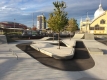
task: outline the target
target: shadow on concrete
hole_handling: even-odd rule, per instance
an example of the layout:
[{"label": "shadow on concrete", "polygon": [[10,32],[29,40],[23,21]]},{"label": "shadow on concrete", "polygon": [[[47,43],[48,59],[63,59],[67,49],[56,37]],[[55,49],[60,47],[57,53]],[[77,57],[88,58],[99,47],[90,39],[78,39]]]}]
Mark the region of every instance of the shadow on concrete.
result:
[{"label": "shadow on concrete", "polygon": [[103,79],[95,78],[91,78],[85,77],[77,80],[105,80]]},{"label": "shadow on concrete", "polygon": [[[26,43],[26,44],[18,44],[18,45],[15,45],[22,50],[37,60],[41,63],[49,67],[51,67],[51,68],[55,68],[55,69],[64,70],[64,71],[83,71],[83,70],[86,70],[91,68],[94,67],[95,64],[94,61],[92,58],[89,54],[86,48],[85,48],[85,46],[83,45],[83,42],[77,42],[77,45],[81,45],[77,47],[77,46],[76,47],[77,48],[75,52],[75,54],[73,59],[69,59],[69,60],[58,60],[58,59],[54,59],[55,58],[50,57],[30,47],[30,43]],[[80,47],[81,46],[82,48],[84,47],[84,49],[82,50],[82,49],[78,49],[78,47]],[[83,46],[81,46],[82,44]],[[81,43],[79,44],[79,43]]]},{"label": "shadow on concrete", "polygon": [[4,80],[4,77],[5,79],[7,75],[8,77],[9,72],[11,72],[17,65],[19,63],[23,61],[23,59],[17,60],[17,59],[13,57],[8,57],[10,58],[6,57],[0,57],[0,59],[6,60],[4,62],[0,64],[0,80]]},{"label": "shadow on concrete", "polygon": [[[95,40],[107,46],[107,39],[99,39],[101,40],[97,39]],[[105,56],[106,54],[107,56],[107,50],[106,49],[102,49],[102,50]]]}]

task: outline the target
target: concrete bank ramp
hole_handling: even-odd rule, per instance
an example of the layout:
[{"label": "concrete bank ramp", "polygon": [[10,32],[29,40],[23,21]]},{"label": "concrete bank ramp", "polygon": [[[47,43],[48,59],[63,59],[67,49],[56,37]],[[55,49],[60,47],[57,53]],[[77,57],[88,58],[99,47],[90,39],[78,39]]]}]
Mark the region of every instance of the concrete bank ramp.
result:
[{"label": "concrete bank ramp", "polygon": [[73,38],[74,39],[83,39],[84,38],[84,34],[75,34]]},{"label": "concrete bank ramp", "polygon": [[94,40],[94,35],[95,34],[85,33],[85,37],[83,37],[87,40]]},{"label": "concrete bank ramp", "polygon": [[76,46],[76,40],[64,39],[62,40],[61,40],[67,47],[71,47],[71,48]]},{"label": "concrete bank ramp", "polygon": [[45,37],[43,38],[39,40],[48,40],[54,38],[52,37]]},{"label": "concrete bank ramp", "polygon": [[35,49],[41,52],[42,53],[46,54],[47,55],[56,59],[69,59],[73,58],[75,50],[76,49],[72,48],[60,46],[61,49],[58,49],[58,46],[53,45],[49,43],[40,42],[39,44],[39,42],[35,44],[31,44],[30,46]]},{"label": "concrete bank ramp", "polygon": [[[54,37],[43,37],[42,39],[38,39],[34,41],[32,41],[32,43],[43,42],[49,41],[48,42],[50,41],[48,40],[53,40],[53,38]],[[53,41],[55,42],[57,41]],[[54,39],[55,40],[55,37]]]},{"label": "concrete bank ramp", "polygon": [[45,42],[38,42],[35,44],[31,44],[30,46],[35,49],[39,51],[40,51],[41,48],[50,48],[54,46],[50,44]]},{"label": "concrete bank ramp", "polygon": [[7,44],[7,39],[5,35],[0,35],[0,44]]}]

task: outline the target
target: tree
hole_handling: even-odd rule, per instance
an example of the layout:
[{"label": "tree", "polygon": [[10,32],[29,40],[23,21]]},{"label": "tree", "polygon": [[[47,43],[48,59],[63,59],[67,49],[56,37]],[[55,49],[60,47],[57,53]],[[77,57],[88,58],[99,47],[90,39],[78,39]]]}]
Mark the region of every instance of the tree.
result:
[{"label": "tree", "polygon": [[[71,18],[68,22],[68,24],[66,28],[66,30],[72,32],[70,33],[75,32],[78,28],[77,20],[73,18]],[[71,38],[71,34],[70,35],[70,40]]]},{"label": "tree", "polygon": [[59,39],[60,33],[68,23],[67,12],[64,11],[64,10],[66,7],[65,2],[61,1],[63,2],[55,1],[57,2],[53,2],[53,4],[55,8],[53,13],[50,13],[50,17],[47,22],[49,27],[54,31],[58,33],[58,40],[59,44],[58,42],[59,48],[60,50],[60,37]]},{"label": "tree", "polygon": [[34,31],[38,30],[37,29],[35,25],[32,29]]},{"label": "tree", "polygon": [[54,28],[55,24],[55,17],[53,17],[53,13],[50,13],[49,19],[47,21],[49,29],[50,27],[53,32],[53,42],[54,40],[55,27]]}]

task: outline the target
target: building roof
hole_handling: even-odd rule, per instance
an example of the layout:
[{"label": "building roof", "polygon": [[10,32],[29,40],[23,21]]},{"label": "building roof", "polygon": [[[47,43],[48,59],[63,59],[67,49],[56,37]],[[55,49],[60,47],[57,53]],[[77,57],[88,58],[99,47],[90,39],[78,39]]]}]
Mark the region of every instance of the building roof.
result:
[{"label": "building roof", "polygon": [[13,27],[17,28],[21,28],[26,29],[28,27],[26,25],[14,22],[2,21],[4,22],[0,22],[0,25],[2,25],[6,28],[15,28]]},{"label": "building roof", "polygon": [[100,16],[106,12],[103,10],[103,9],[101,4],[100,4],[98,9],[95,11],[94,15],[94,19],[98,18]]}]

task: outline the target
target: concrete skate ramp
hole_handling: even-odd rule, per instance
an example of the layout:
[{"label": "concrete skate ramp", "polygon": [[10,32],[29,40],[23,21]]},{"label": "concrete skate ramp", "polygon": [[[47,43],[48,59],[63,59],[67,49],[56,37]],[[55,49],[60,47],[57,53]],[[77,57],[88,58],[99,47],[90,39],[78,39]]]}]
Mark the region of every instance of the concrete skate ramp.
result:
[{"label": "concrete skate ramp", "polygon": [[[69,59],[73,58],[75,50],[73,47],[71,48],[72,47],[68,48],[70,47],[60,46],[61,50],[56,48],[59,48],[55,45],[50,44],[52,43],[40,42],[39,44],[39,42],[35,44],[31,44],[30,46],[35,49],[41,52],[42,53],[46,54],[47,55],[56,59]],[[53,51],[54,51],[54,52],[53,53]]]},{"label": "concrete skate ramp", "polygon": [[54,38],[52,37],[45,37],[39,40],[49,40],[50,38]]},{"label": "concrete skate ramp", "polygon": [[83,39],[84,38],[84,34],[75,34],[73,38],[74,39]]},{"label": "concrete skate ramp", "polygon": [[[46,66],[45,67],[47,66],[48,69],[48,67],[52,68],[65,71],[81,71],[88,70],[94,67],[95,63],[94,60],[88,52],[87,49],[82,41],[77,41],[77,44],[75,49],[74,56],[72,59],[64,60],[54,59],[53,57],[47,56],[47,55],[40,52],[34,49],[30,46],[32,44],[30,43],[25,43],[16,45],[17,47],[23,51],[31,56],[42,64]],[[54,51],[55,50],[51,51],[54,52]],[[59,49],[62,50],[64,49]]]},{"label": "concrete skate ramp", "polygon": [[0,35],[0,44],[7,44],[7,39],[5,35]]},{"label": "concrete skate ramp", "polygon": [[83,37],[87,40],[94,40],[94,35],[95,34],[85,33],[85,37]]}]

